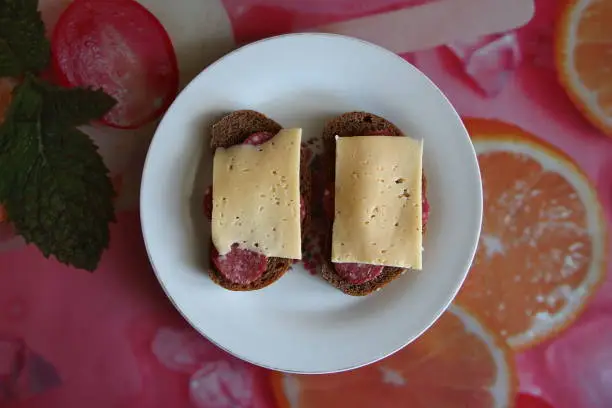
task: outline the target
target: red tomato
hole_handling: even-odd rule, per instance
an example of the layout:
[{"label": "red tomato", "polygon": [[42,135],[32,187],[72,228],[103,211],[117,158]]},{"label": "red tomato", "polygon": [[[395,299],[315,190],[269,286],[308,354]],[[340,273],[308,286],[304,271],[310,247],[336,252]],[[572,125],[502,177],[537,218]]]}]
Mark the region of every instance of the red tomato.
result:
[{"label": "red tomato", "polygon": [[178,69],[176,57],[170,38],[164,28],[154,15],[134,0],[74,0],[60,17],[52,35],[52,61],[54,73],[60,83],[65,86],[81,86],[101,88],[117,100],[117,105],[103,117],[103,122],[111,126],[121,128],[136,128],[156,118],[166,110],[178,92]]}]

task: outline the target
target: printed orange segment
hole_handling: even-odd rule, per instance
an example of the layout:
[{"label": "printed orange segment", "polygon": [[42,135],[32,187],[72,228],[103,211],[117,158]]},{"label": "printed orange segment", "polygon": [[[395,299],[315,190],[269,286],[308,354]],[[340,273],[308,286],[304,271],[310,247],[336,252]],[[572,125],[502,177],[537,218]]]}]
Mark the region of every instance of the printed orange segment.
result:
[{"label": "printed orange segment", "polygon": [[612,136],[612,23],[612,3],[604,0],[572,0],[567,3],[559,20],[556,32],[555,56],[558,74],[561,82],[571,99],[581,112],[596,126],[608,134]]},{"label": "printed orange segment", "polygon": [[549,338],[572,322],[601,282],[605,273],[606,222],[596,192],[588,179],[568,156],[517,127],[493,120],[467,119],[466,123],[478,155],[483,184],[484,202],[484,220],[478,249],[473,266],[456,301],[478,312],[486,326],[496,330],[513,348],[522,349]]},{"label": "printed orange segment", "polygon": [[463,309],[453,306],[435,324],[432,328],[410,345],[385,360],[363,368],[343,373],[318,376],[289,375],[277,373],[271,374],[271,379],[279,406],[283,408],[316,408],[339,407],[363,408],[383,405],[387,408],[404,407],[420,408],[431,407],[457,408],[462,407],[480,408],[508,407],[515,396],[516,382],[511,354],[504,342],[485,329],[480,323]]}]

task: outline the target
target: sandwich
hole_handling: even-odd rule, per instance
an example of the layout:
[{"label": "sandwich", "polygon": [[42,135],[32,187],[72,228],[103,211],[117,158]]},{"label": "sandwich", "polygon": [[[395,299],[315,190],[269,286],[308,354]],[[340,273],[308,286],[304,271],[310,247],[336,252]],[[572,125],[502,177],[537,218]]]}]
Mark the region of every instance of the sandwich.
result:
[{"label": "sandwich", "polygon": [[321,275],[329,283],[347,294],[357,296],[367,295],[381,288],[406,272],[420,270],[422,266],[422,237],[426,227],[429,209],[426,198],[425,185],[422,169],[422,142],[405,136],[401,130],[392,123],[381,117],[365,112],[351,112],[343,114],[327,123],[323,132],[323,139],[329,163],[336,163],[329,170],[329,181],[324,193],[324,207],[328,220],[327,249],[328,257],[321,269]]},{"label": "sandwich", "polygon": [[262,114],[251,110],[241,110],[229,114],[212,125],[210,146],[214,150],[212,196],[209,200],[212,238],[209,275],[212,281],[227,289],[237,291],[257,290],[268,286],[283,276],[295,260],[301,259],[301,237],[308,219],[308,206],[310,193],[310,180],[308,168],[302,161],[301,148],[301,129],[284,129],[278,123]]}]

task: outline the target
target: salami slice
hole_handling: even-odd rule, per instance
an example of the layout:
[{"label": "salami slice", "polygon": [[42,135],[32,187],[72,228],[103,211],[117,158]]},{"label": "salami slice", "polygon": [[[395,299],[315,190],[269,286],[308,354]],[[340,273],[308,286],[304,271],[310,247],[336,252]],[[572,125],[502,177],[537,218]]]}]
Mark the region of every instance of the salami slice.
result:
[{"label": "salami slice", "polygon": [[61,84],[70,87],[75,86],[101,88],[117,100],[117,105],[102,118],[106,124],[120,128],[136,128],[154,119],[164,112],[177,94],[179,82],[177,60],[170,38],[162,25],[154,15],[136,1],[130,0],[75,0],[68,6],[59,19],[52,36],[52,59],[54,75]]},{"label": "salami slice", "polygon": [[267,265],[267,257],[256,252],[240,248],[238,244],[234,244],[229,252],[224,255],[219,255],[218,251],[212,245],[211,254],[212,260],[217,269],[222,275],[233,283],[242,284],[249,284],[260,278],[266,269]]},{"label": "salami slice", "polygon": [[336,273],[342,278],[348,282],[354,284],[361,284],[373,280],[381,274],[383,270],[383,266],[366,264],[352,263],[335,263],[334,266]]},{"label": "salami slice", "polygon": [[252,134],[245,140],[244,140],[243,144],[258,145],[264,143],[274,137],[274,134],[270,132],[258,132]]}]

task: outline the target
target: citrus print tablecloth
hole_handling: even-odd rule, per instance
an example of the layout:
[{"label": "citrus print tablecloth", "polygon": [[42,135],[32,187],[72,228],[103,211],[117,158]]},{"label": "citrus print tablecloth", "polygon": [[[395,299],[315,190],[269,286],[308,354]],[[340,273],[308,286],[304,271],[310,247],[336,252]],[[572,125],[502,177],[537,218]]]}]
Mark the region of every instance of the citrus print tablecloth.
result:
[{"label": "citrus print tablecloth", "polygon": [[[48,260],[13,233],[10,221],[0,216],[0,407],[182,407],[205,408],[345,407],[449,407],[592,408],[612,406],[612,277],[606,265],[612,201],[612,3],[608,0],[426,0],[140,0],[168,30],[178,58],[181,85],[185,85],[202,68],[235,46],[275,34],[299,31],[325,31],[357,36],[386,46],[416,65],[445,92],[464,119],[478,152],[485,192],[485,216],[478,254],[466,283],[450,310],[425,335],[399,353],[375,365],[344,374],[310,377],[281,375],[248,365],[215,348],[187,325],[164,296],[149,265],[140,233],[137,205],[140,171],[155,122],[134,131],[87,126],[86,132],[96,141],[112,174],[117,191],[118,222],[112,225],[110,247],[93,275]],[[40,7],[49,33],[70,0],[41,0]],[[0,105],[6,105],[11,85],[0,81]]]}]

